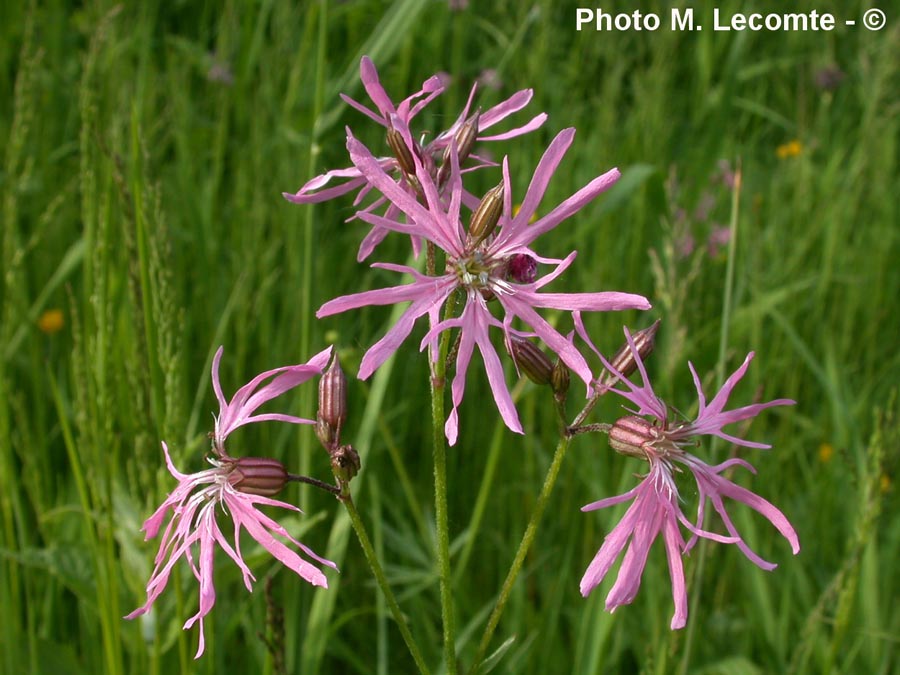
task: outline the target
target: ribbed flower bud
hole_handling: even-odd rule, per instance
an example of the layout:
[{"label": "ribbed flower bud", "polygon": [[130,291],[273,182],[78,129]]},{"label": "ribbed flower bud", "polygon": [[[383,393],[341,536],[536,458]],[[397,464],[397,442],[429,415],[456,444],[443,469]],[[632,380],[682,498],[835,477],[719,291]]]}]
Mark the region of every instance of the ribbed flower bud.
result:
[{"label": "ribbed flower bud", "polygon": [[338,357],[336,354],[329,367],[320,379],[318,394],[318,407],[316,429],[317,436],[327,449],[339,442],[340,432],[347,416],[347,404],[346,397],[347,379],[340,365]]},{"label": "ribbed flower bud", "polygon": [[616,421],[608,433],[609,444],[611,448],[622,454],[639,457],[646,457],[646,451],[643,446],[657,439],[654,425],[645,419],[637,416],[627,416]]},{"label": "ribbed flower bud", "polygon": [[504,196],[504,187],[502,181],[499,185],[487,192],[474,213],[470,222],[469,233],[469,246],[475,247],[487,238],[494,230],[502,213]]},{"label": "ribbed flower bud", "polygon": [[389,128],[386,133],[386,138],[387,142],[399,164],[400,168],[407,174],[411,176],[415,176],[415,165],[412,153],[403,138],[400,132],[393,128]]},{"label": "ribbed flower bud", "polygon": [[283,464],[275,459],[252,457],[243,457],[234,460],[233,467],[228,476],[228,480],[235,489],[244,493],[270,497],[278,494],[288,481],[288,474]]},{"label": "ribbed flower bud", "polygon": [[344,484],[348,482],[359,472],[361,464],[359,456],[353,447],[349,445],[342,445],[334,450],[331,454],[331,463],[333,472],[340,482]]},{"label": "ribbed flower bud", "polygon": [[[655,337],[661,320],[657,319],[651,326],[633,334],[632,340],[642,363],[652,352],[655,345]],[[610,361],[611,365],[619,371],[624,377],[628,377],[637,370],[637,362],[629,344],[627,342],[619,349]],[[606,370],[600,378],[600,385],[611,385],[617,380],[617,376]]]},{"label": "ribbed flower bud", "polygon": [[519,370],[535,383],[539,385],[545,385],[550,384],[554,368],[553,364],[547,356],[539,347],[529,340],[515,335],[510,335],[508,346],[512,357]]},{"label": "ribbed flower bud", "polygon": [[467,159],[475,145],[477,139],[480,110],[473,115],[457,130],[452,142],[445,147],[442,157],[442,161],[438,176],[438,184],[443,185],[450,176],[452,149],[455,145],[460,166]]},{"label": "ribbed flower bud", "polygon": [[[466,160],[473,150],[477,137],[479,131],[478,127],[480,116],[480,110],[466,120],[456,133],[454,139],[460,165]],[[451,145],[448,145],[444,152],[443,163],[448,164],[450,160]]]},{"label": "ribbed flower bud", "polygon": [[570,384],[570,373],[569,368],[558,358],[554,365],[551,377],[551,386],[555,397],[559,400],[564,400],[567,394]]},{"label": "ribbed flower bud", "polygon": [[538,264],[536,259],[529,255],[525,254],[515,254],[509,258],[507,265],[507,277],[516,282],[525,284],[534,282],[536,277]]}]

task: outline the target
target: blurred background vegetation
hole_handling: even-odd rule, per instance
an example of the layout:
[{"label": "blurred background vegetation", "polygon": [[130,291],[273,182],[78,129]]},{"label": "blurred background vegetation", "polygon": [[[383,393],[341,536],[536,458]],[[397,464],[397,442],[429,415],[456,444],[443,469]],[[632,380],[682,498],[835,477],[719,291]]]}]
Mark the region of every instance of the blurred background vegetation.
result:
[{"label": "blurred background vegetation", "polygon": [[[840,26],[828,33],[680,33],[666,29],[667,5],[641,3],[664,18],[658,32],[576,32],[573,2],[473,2],[458,11],[437,0],[122,3],[4,2],[0,10],[0,110],[2,222],[0,332],[0,668],[5,673],[278,672],[280,641],[287,673],[407,673],[414,668],[333,497],[293,485],[283,495],[306,511],[285,526],[341,566],[327,590],[312,590],[255,548],[249,560],[260,582],[249,596],[234,565],[219,559],[216,607],[207,624],[207,653],[195,664],[196,631],[180,630],[196,605],[196,584],[184,564],[151,616],[132,623],[120,618],[141,603],[157,542],[143,542],[139,526],[172,486],[158,443],[166,439],[181,469],[200,470],[216,403],[207,375],[215,348],[224,343],[223,386],[229,392],[262,370],[303,360],[334,342],[349,373],[389,321],[391,309],[378,308],[316,322],[314,309],[339,294],[391,284],[390,276],[354,260],[363,233],[348,199],[302,208],[281,198],[324,169],[347,166],[344,125],[376,149],[383,132],[339,100],[339,91],[364,99],[357,70],[361,54],[372,56],[391,95],[401,99],[436,71],[449,74],[449,87],[419,120],[434,134],[454,120],[473,82],[482,81],[479,103],[486,107],[527,86],[536,93],[522,120],[546,110],[550,120],[535,134],[492,146],[497,158],[508,153],[519,197],[546,143],[564,126],[579,132],[541,207],[548,209],[612,165],[624,171],[619,186],[542,241],[544,255],[580,254],[554,291],[623,290],[650,296],[653,312],[590,316],[590,330],[606,353],[619,348],[622,321],[635,328],[664,318],[652,369],[659,394],[690,415],[694,401],[687,359],[713,388],[717,368],[731,372],[750,349],[758,353],[733,402],[791,396],[799,405],[767,411],[746,433],[774,449],[741,452],[759,471],[736,478],[783,509],[801,535],[799,557],[758,515],[735,509],[739,530],[779,569],[763,573],[732,547],[701,547],[686,561],[692,605],[688,628],[669,632],[672,603],[663,551],[654,546],[637,600],[610,616],[602,607],[611,579],[584,601],[577,581],[616,519],[615,511],[581,514],[582,504],[628,489],[641,465],[611,452],[600,435],[578,436],[494,643],[514,637],[495,673],[890,673],[898,670],[898,413],[900,254],[898,153],[900,12],[879,33],[841,25],[869,5],[801,2],[791,11],[833,11]],[[364,456],[354,492],[413,630],[438,673],[440,646],[425,359],[416,350],[420,326],[401,354],[369,382],[351,381],[347,436]],[[450,452],[450,510],[461,662],[468,665],[552,455],[556,431],[550,395],[528,383],[517,387],[526,437],[508,433],[490,404],[483,373],[470,373],[459,444]],[[257,424],[232,435],[234,453],[277,456],[296,472],[328,478],[328,461],[309,430]],[[731,307],[724,309],[729,217],[737,169],[743,177],[737,213]],[[316,395],[311,385],[287,396],[278,408],[311,417]],[[720,12],[784,11],[781,3],[720,1]],[[374,259],[403,263],[409,240],[386,239]],[[474,192],[497,183],[496,172],[473,176]],[[603,402],[595,421],[613,419],[618,404]],[[698,21],[711,26],[712,5],[699,4]],[[633,12],[633,3],[608,2],[603,10]],[[698,448],[707,459],[731,449]]]}]

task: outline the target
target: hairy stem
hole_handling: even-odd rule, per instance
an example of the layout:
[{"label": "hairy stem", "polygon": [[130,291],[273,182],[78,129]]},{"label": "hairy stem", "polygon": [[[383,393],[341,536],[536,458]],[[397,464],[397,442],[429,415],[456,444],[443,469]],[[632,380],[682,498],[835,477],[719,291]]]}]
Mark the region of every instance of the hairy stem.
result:
[{"label": "hairy stem", "polygon": [[[443,629],[443,643],[444,659],[447,672],[452,675],[457,672],[455,646],[455,628],[450,565],[446,467],[446,444],[444,429],[446,419],[444,395],[446,382],[446,360],[450,331],[445,331],[441,336],[437,354],[432,354],[431,383],[431,402],[433,425],[434,492],[435,498],[435,521],[437,540],[437,557],[440,581],[440,593]],[[447,303],[444,317],[451,317],[456,303],[452,294]]]},{"label": "hairy stem", "polygon": [[491,640],[504,610],[513,586],[534,540],[537,530],[553,489],[571,439],[566,433],[562,433],[529,522],[502,587],[483,634],[472,666],[469,671],[469,675],[477,675],[482,665]]},{"label": "hairy stem", "polygon": [[348,489],[340,498],[346,509],[367,561],[385,598],[418,670],[421,675],[429,675],[430,672],[412,635],[405,618],[389,585],[384,572],[379,562],[362,520],[357,510]]}]

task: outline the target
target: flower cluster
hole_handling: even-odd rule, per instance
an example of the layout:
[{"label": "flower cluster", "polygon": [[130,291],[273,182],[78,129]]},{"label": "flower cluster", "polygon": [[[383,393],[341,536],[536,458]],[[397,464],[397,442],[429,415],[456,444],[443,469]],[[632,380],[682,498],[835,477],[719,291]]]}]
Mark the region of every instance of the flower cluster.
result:
[{"label": "flower cluster", "polygon": [[[360,253],[362,257],[370,252],[370,244],[391,231],[410,235],[414,242],[423,240],[443,255],[444,270],[425,273],[407,266],[380,262],[372,266],[413,276],[412,283],[348,295],[327,302],[316,312],[319,318],[363,307],[411,302],[397,323],[364,354],[358,376],[365,380],[398,349],[420,317],[428,316],[429,328],[419,348],[429,346],[434,361],[439,357],[438,338],[442,332],[458,328],[454,378],[451,387],[452,409],[445,423],[445,434],[451,446],[458,440],[458,408],[463,398],[469,364],[477,346],[502,420],[513,432],[524,433],[503,374],[502,361],[491,340],[488,328],[499,328],[507,346],[513,336],[538,336],[584,383],[590,383],[591,372],[582,354],[536,310],[546,308],[570,311],[601,311],[650,308],[645,297],[623,292],[545,293],[540,290],[560,276],[575,260],[576,251],[561,259],[543,257],[531,248],[536,239],[562,223],[611,186],[621,174],[615,168],[603,173],[532,223],[550,181],[574,139],[575,129],[565,129],[553,139],[537,166],[517,211],[513,212],[509,160],[502,161],[502,182],[479,202],[463,189],[463,161],[475,157],[477,169],[489,164],[475,154],[476,142],[518,137],[545,122],[542,113],[523,126],[495,136],[483,136],[482,131],[522,108],[531,99],[531,91],[522,91],[484,113],[470,114],[475,88],[457,122],[423,148],[414,138],[408,123],[441,89],[436,77],[427,81],[421,90],[395,107],[380,85],[372,63],[364,57],[361,67],[361,78],[380,115],[345,97],[354,106],[387,129],[387,141],[395,156],[379,159],[348,130],[347,146],[354,169],[339,170],[350,181],[328,193],[331,197],[361,187],[361,194],[375,188],[383,196],[371,206],[355,214],[373,227]],[[324,192],[309,194],[338,173],[329,172],[306,184],[296,195],[285,195],[294,202],[324,199]],[[462,296],[462,310],[446,316],[446,308],[453,308],[457,294]],[[468,229],[464,224],[463,206],[473,210]],[[373,212],[385,200],[390,204],[382,216]],[[548,273],[538,276],[539,265],[549,266]]]},{"label": "flower cluster", "polygon": [[[782,512],[765,499],[734,483],[722,474],[731,467],[740,466],[755,474],[754,466],[741,458],[733,458],[715,465],[709,465],[688,451],[703,436],[717,436],[735,445],[754,448],[770,448],[765,444],[746,440],[723,430],[728,425],[751,419],[767,408],[795,404],[793,400],[779,399],[726,410],[725,406],[734,388],[743,377],[754,355],[749,353],[743,363],[726,381],[714,398],[708,403],[696,370],[689,364],[697,394],[699,407],[696,419],[689,421],[674,418],[671,408],[655,394],[638,347],[626,328],[626,344],[642,382],[638,386],[598,352],[587,336],[580,319],[576,317],[577,330],[603,362],[606,372],[596,383],[599,393],[614,392],[635,406],[628,415],[616,421],[608,430],[610,447],[625,455],[644,459],[650,468],[640,484],[627,493],[588,504],[581,510],[592,511],[633,500],[619,524],[610,532],[582,578],[581,591],[585,597],[601,582],[624,549],[625,553],[617,579],[605,600],[608,611],[634,600],[652,542],[662,533],[668,558],[675,608],[671,623],[672,630],[684,627],[687,617],[687,597],[682,559],[701,537],[722,543],[733,543],[755,564],[768,571],[776,566],[760,558],[740,536],[724,504],[724,497],[741,502],[762,515],[788,540],[795,555],[799,552],[799,541],[796,533]],[[699,496],[696,520],[692,523],[682,511],[674,475],[679,466],[686,468],[695,480]],[[729,536],[719,535],[703,529],[707,499],[722,519]],[[678,526],[680,522],[693,536],[685,543]],[[608,384],[609,374],[619,387]]]},{"label": "flower cluster", "polygon": [[[396,175],[398,187],[410,194],[416,195],[415,187],[409,179],[411,172],[411,150],[398,136],[400,126],[407,127],[416,115],[445,89],[437,74],[423,83],[421,89],[395,105],[381,85],[376,68],[369,57],[363,56],[360,66],[360,75],[363,86],[375,106],[375,111],[345,95],[340,95],[345,102],[386,129],[388,143],[395,155],[378,158],[377,163],[383,172]],[[474,143],[497,141],[512,138],[535,130],[543,124],[547,116],[542,112],[524,125],[498,134],[486,135],[482,133],[525,107],[533,96],[532,90],[523,90],[485,111],[470,112],[477,87],[473,86],[466,105],[455,122],[424,147],[414,145],[416,154],[433,172],[436,159],[444,159],[452,142],[456,141],[458,152],[465,158],[470,156],[478,162],[472,169],[493,164],[487,159],[473,153]],[[295,193],[282,193],[286,199],[296,204],[317,203],[357,191],[354,205],[360,204],[374,186],[356,163],[351,167],[329,171],[310,180]],[[360,261],[368,257],[387,234],[390,229],[376,225],[362,241],[358,256]],[[387,208],[383,215],[390,219],[399,215],[400,208],[386,194],[354,216],[372,212],[387,203]],[[477,203],[478,199],[467,192],[464,196],[469,207]],[[345,179],[345,183],[332,187],[326,187],[334,179]],[[418,243],[415,239],[412,244],[417,247]]]},{"label": "flower cluster", "polygon": [[[345,97],[349,104],[385,128],[390,157],[378,157],[347,129],[347,147],[353,167],[324,173],[287,198],[298,203],[318,201],[358,190],[356,205],[372,190],[381,195],[353,216],[372,226],[359,251],[360,261],[390,232],[410,235],[416,255],[423,240],[429,248],[427,271],[391,263],[375,263],[373,267],[410,275],[413,282],[344,296],[326,302],[316,313],[320,318],[372,305],[409,304],[397,322],[363,355],[358,376],[365,380],[393,354],[410,335],[418,318],[427,317],[428,327],[419,349],[429,348],[434,363],[443,356],[438,342],[447,331],[458,331],[453,351],[452,408],[443,429],[451,446],[459,436],[459,407],[464,395],[468,368],[476,347],[480,353],[499,414],[509,429],[524,433],[504,377],[501,357],[491,341],[490,328],[497,328],[518,369],[537,382],[552,385],[557,396],[567,387],[569,371],[593,388],[586,413],[598,397],[611,391],[631,401],[638,410],[611,425],[597,425],[608,433],[612,449],[647,461],[650,469],[642,482],[630,492],[585,506],[588,512],[632,499],[631,508],[608,536],[580,584],[584,596],[599,584],[624,549],[626,557],[606,605],[611,609],[631,601],[637,592],[650,545],[662,533],[668,555],[676,607],[672,629],[686,624],[687,604],[682,558],[700,538],[737,545],[753,562],[768,570],[773,566],[757,556],[736,531],[723,502],[727,496],[760,512],[788,539],[795,553],[800,549],[797,537],[784,515],[769,502],[730,481],[722,474],[733,466],[754,467],[737,457],[712,467],[687,451],[702,435],[715,435],[739,446],[766,447],[723,432],[725,426],[751,418],[768,407],[794,403],[784,399],[724,411],[729,394],[748,368],[752,353],[708,405],[692,365],[700,406],[698,417],[691,423],[672,418],[668,407],[653,393],[643,362],[651,347],[657,323],[638,346],[626,329],[627,345],[614,360],[620,368],[600,357],[608,370],[596,381],[574,341],[560,332],[537,311],[546,308],[571,312],[578,333],[597,354],[581,323],[581,312],[651,308],[644,296],[620,292],[552,293],[543,290],[574,262],[576,251],[561,259],[543,257],[532,248],[538,238],[560,225],[619,179],[617,168],[601,174],[540,217],[536,215],[547,188],[575,137],[574,128],[559,132],[544,152],[515,211],[509,157],[502,158],[500,183],[479,200],[462,186],[465,173],[492,165],[477,153],[477,142],[517,137],[545,123],[544,114],[505,134],[485,137],[482,132],[528,103],[532,92],[523,91],[484,113],[470,113],[475,89],[455,123],[426,146],[418,142],[410,127],[416,116],[443,90],[437,75],[426,81],[420,90],[395,106],[381,86],[372,62],[363,58],[360,77],[378,112]],[[692,522],[682,511],[674,476],[678,466],[686,467],[696,481],[700,497],[696,519]],[[729,535],[716,534],[703,528],[707,499],[721,518]],[[556,367],[529,338],[537,337],[558,359]],[[644,382],[639,388],[627,379],[636,368]],[[340,187],[322,189],[333,177],[347,179]],[[680,524],[693,536],[685,542]],[[472,211],[467,227],[463,209]]]},{"label": "flower cluster", "polygon": [[[148,540],[156,537],[170,512],[161,540],[153,571],[146,587],[146,603],[126,616],[129,620],[148,612],[165,588],[176,562],[183,556],[199,583],[199,610],[183,626],[187,630],[200,621],[200,635],[197,659],[206,648],[202,621],[216,603],[213,576],[215,545],[219,545],[241,570],[245,585],[249,591],[255,578],[245,562],[241,551],[240,534],[243,529],[275,558],[312,585],[327,587],[327,579],[321,570],[275,536],[282,537],[315,562],[337,569],[334,563],[321,557],[295,539],[277,522],[259,510],[257,506],[272,506],[300,512],[296,506],[272,498],[292,478],[281,463],[271,458],[229,456],[224,443],[231,432],[246,424],[267,421],[278,421],[297,424],[315,424],[312,420],[281,413],[254,414],[261,405],[321,373],[329,361],[331,348],[322,351],[305,364],[282,367],[259,374],[236,392],[230,401],[226,400],[219,381],[218,370],[223,351],[220,346],[212,363],[212,383],[219,405],[219,413],[215,418],[209,469],[192,474],[181,473],[174,466],[166,444],[162,443],[167,468],[179,484],[142,526]],[[216,520],[220,512],[233,523],[233,545],[225,535]]]},{"label": "flower cluster", "polygon": [[[433,135],[412,132],[423,110],[442,93],[445,81],[436,75],[426,80],[416,92],[395,104],[384,89],[371,59],[363,57],[360,67],[361,82],[374,108],[343,95],[350,106],[384,129],[388,154],[375,153],[347,129],[350,167],[326,171],[284,198],[296,204],[314,203],[355,193],[356,219],[371,227],[359,247],[358,260],[364,260],[391,232],[409,236],[418,267],[382,261],[371,266],[411,277],[411,282],[353,293],[324,302],[315,315],[321,318],[365,307],[408,303],[400,317],[363,355],[357,377],[367,379],[409,339],[418,321],[428,322],[418,348],[429,351],[436,402],[443,406],[444,374],[452,368],[451,406],[442,431],[451,446],[459,440],[460,414],[470,364],[477,348],[501,419],[512,432],[524,433],[504,372],[505,353],[518,372],[552,389],[558,413],[565,422],[566,396],[572,374],[586,384],[588,399],[573,425],[564,425],[563,441],[587,431],[607,432],[611,449],[647,462],[649,469],[639,484],[625,494],[602,499],[582,508],[591,511],[631,501],[623,519],[612,528],[580,582],[585,597],[601,583],[621,554],[625,555],[605,605],[611,611],[636,597],[651,545],[661,534],[668,558],[675,608],[671,628],[683,628],[688,616],[683,558],[701,538],[737,546],[753,563],[767,570],[775,566],[759,557],[739,534],[724,503],[727,497],[762,514],[798,553],[799,539],[784,514],[768,501],[731,481],[724,473],[739,466],[754,472],[753,465],[737,457],[711,466],[690,452],[703,436],[716,436],[739,447],[768,448],[724,430],[728,425],[749,420],[767,408],[795,403],[784,398],[726,410],[728,399],[750,365],[752,351],[709,403],[695,368],[689,364],[700,405],[695,420],[684,420],[654,393],[645,366],[659,322],[633,335],[626,329],[624,347],[608,361],[593,345],[582,322],[581,313],[651,308],[644,296],[620,291],[550,292],[545,289],[575,263],[576,251],[557,259],[535,251],[537,241],[573,216],[620,179],[618,168],[601,173],[553,207],[541,204],[575,137],[575,129],[560,130],[545,149],[524,192],[513,188],[509,156],[494,164],[480,148],[482,143],[518,138],[541,127],[548,117],[543,112],[506,132],[485,133],[522,109],[532,100],[532,90],[522,90],[484,111],[474,107],[476,86],[450,128]],[[329,347],[304,364],[264,371],[226,400],[218,380],[221,347],[213,360],[212,381],[219,408],[211,438],[210,469],[193,474],[179,473],[162,443],[167,469],[179,483],[143,526],[148,539],[157,535],[168,517],[147,589],[147,601],[126,618],[147,613],[164,589],[177,561],[183,556],[200,585],[199,609],[183,627],[201,623],[198,657],[204,650],[203,621],[214,605],[213,566],[216,544],[237,564],[249,591],[254,579],[241,554],[240,533],[244,530],[283,564],[314,586],[328,586],[320,566],[336,567],[299,542],[258,507],[298,508],[272,498],[292,479],[315,483],[350,504],[349,482],[360,469],[360,455],[341,438],[347,416],[346,379]],[[270,458],[232,456],[225,448],[229,434],[243,425],[263,421],[315,424],[317,437],[329,455],[336,486],[289,474],[281,463]],[[280,413],[256,413],[260,405],[320,374],[318,414],[315,421]],[[582,424],[598,400],[609,392],[625,399],[633,408],[613,423]],[[694,519],[685,514],[674,475],[685,470],[695,479],[699,500]],[[464,188],[464,176],[499,168],[497,185],[479,198]],[[573,335],[577,334],[600,359],[606,369],[596,378]],[[726,535],[706,529],[707,502],[723,522]],[[547,308],[575,327],[570,335],[541,313]],[[234,538],[225,537],[217,518],[230,519]],[[639,371],[640,386],[628,379]]]}]

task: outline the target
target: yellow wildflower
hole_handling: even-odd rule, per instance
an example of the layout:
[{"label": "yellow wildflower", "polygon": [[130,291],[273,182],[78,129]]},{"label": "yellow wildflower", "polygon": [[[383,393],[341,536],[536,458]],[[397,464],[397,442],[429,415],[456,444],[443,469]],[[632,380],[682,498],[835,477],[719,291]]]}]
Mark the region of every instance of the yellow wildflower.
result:
[{"label": "yellow wildflower", "polygon": [[834,449],[832,445],[828,443],[822,443],[819,448],[818,453],[819,460],[823,463],[828,463],[831,459],[834,453]]},{"label": "yellow wildflower", "polygon": [[42,313],[37,322],[38,327],[43,333],[52,334],[61,330],[65,324],[63,312],[59,309],[49,309]]},{"label": "yellow wildflower", "polygon": [[781,145],[776,148],[776,154],[779,159],[786,159],[791,157],[795,157],[801,154],[803,147],[799,140],[795,139]]}]

